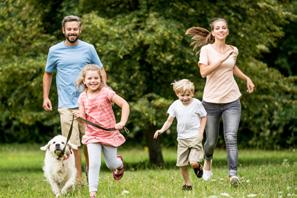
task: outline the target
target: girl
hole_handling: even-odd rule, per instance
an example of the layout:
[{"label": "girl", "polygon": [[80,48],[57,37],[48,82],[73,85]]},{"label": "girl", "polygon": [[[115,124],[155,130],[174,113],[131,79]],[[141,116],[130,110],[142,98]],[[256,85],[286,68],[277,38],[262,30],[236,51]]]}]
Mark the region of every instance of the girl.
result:
[{"label": "girl", "polygon": [[212,174],[211,168],[213,155],[219,135],[219,125],[221,117],[223,121],[224,137],[226,144],[229,169],[229,176],[231,185],[237,186],[239,183],[239,179],[237,176],[237,161],[238,157],[237,140],[237,133],[240,120],[241,110],[240,98],[241,94],[237,84],[234,78],[234,75],[247,82],[247,92],[252,93],[255,87],[251,79],[242,72],[236,65],[236,61],[238,53],[238,49],[234,46],[226,44],[226,39],[229,34],[229,31],[226,19],[219,18],[212,21],[210,25],[211,29],[211,32],[201,27],[195,27],[189,28],[186,32],[186,34],[191,35],[193,41],[194,49],[197,49],[201,47],[199,60],[198,64],[201,76],[207,78],[203,95],[203,104],[207,112],[208,117],[206,127],[206,140],[204,146],[205,154],[205,158],[203,179],[208,180],[211,178]]},{"label": "girl", "polygon": [[[89,157],[89,165],[88,178],[90,197],[93,198],[96,196],[97,188],[99,180],[99,174],[101,163],[101,151],[103,152],[107,167],[113,171],[113,176],[115,180],[120,180],[124,173],[124,168],[122,156],[117,156],[117,148],[125,142],[125,137],[118,131],[125,126],[129,115],[129,106],[126,100],[119,96],[112,90],[106,86],[104,84],[100,68],[96,65],[92,64],[87,64],[82,70],[78,81],[78,85],[83,85],[84,91],[80,94],[78,102],[79,104],[79,110],[73,114],[77,117],[81,117],[98,125],[105,128],[114,128],[114,131],[108,131],[86,124],[86,132],[82,139],[82,143],[87,145]],[[112,107],[113,102],[121,108],[121,118],[120,122],[116,123],[115,116]]]}]

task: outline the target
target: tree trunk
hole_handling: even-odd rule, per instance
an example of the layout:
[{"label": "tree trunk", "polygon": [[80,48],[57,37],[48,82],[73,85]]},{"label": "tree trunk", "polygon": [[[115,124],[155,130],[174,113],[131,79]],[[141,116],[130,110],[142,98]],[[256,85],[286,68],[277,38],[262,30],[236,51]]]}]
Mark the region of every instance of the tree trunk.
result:
[{"label": "tree trunk", "polygon": [[145,137],[149,151],[149,162],[154,165],[160,166],[164,165],[164,161],[161,149],[161,146],[158,140],[153,139],[154,131],[155,133],[155,128],[151,125],[144,131]]}]

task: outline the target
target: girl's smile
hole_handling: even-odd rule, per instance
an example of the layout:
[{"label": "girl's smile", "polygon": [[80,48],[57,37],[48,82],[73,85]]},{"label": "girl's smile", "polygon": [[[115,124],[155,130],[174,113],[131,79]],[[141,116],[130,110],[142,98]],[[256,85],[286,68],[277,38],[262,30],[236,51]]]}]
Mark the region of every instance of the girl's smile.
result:
[{"label": "girl's smile", "polygon": [[91,71],[87,71],[85,76],[84,83],[87,88],[88,91],[93,92],[97,91],[100,87],[101,83],[100,75],[99,75],[98,71],[94,71],[90,70]]}]

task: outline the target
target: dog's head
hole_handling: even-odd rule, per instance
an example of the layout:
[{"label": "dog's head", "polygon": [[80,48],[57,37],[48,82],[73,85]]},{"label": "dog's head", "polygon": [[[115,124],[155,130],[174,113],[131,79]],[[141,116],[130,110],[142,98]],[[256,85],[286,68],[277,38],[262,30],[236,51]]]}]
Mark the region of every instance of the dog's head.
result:
[{"label": "dog's head", "polygon": [[61,157],[62,153],[65,147],[65,155],[70,155],[71,151],[71,149],[78,149],[78,147],[77,146],[73,144],[68,141],[68,142],[66,145],[67,139],[67,138],[61,135],[58,135],[56,136],[50,140],[47,144],[42,147],[39,148],[44,151],[49,151],[51,155],[52,155],[57,158]]}]

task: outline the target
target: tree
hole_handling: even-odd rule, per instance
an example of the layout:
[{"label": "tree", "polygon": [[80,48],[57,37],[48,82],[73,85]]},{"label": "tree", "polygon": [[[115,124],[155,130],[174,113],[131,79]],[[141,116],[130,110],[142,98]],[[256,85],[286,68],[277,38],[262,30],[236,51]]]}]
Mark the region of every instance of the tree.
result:
[{"label": "tree", "polygon": [[[264,148],[293,147],[297,141],[294,134],[297,129],[296,124],[296,76],[287,78],[257,59],[262,52],[271,48],[275,45],[277,40],[283,36],[283,28],[294,15],[284,9],[283,3],[269,0],[253,1],[175,1],[159,0],[154,1],[140,0],[133,0],[79,1],[79,7],[73,10],[72,3],[78,0],[58,1],[59,6],[55,7],[50,2],[42,4],[39,0],[21,1],[6,0],[1,2],[0,41],[0,85],[1,113],[0,120],[1,126],[5,132],[1,134],[1,142],[16,141],[45,141],[44,130],[49,134],[58,133],[59,125],[57,112],[45,113],[42,108],[41,79],[48,49],[61,35],[54,33],[57,38],[51,36],[53,30],[44,31],[43,27],[49,27],[47,16],[54,21],[60,21],[62,15],[79,12],[83,19],[83,28],[82,39],[95,44],[109,77],[108,84],[128,100],[132,109],[128,127],[131,132],[128,137],[137,139],[137,143],[146,140],[145,144],[149,146],[150,161],[160,166],[163,162],[160,144],[165,145],[175,145],[175,134],[163,138],[159,141],[152,141],[153,131],[161,127],[166,118],[166,111],[170,103],[176,99],[170,84],[175,80],[187,78],[194,82],[196,86],[196,97],[201,99],[204,84],[204,80],[199,76],[197,68],[197,60],[190,46],[190,38],[184,35],[186,29],[192,26],[199,26],[208,27],[209,20],[215,17],[225,17],[229,22],[230,35],[228,42],[239,47],[238,66],[254,79],[257,88],[255,94],[249,96],[244,92],[245,88],[244,82],[238,81],[243,94],[242,101],[243,113],[239,136],[243,146],[255,146]],[[39,4],[47,10],[38,9]],[[56,99],[54,88],[52,98]],[[175,131],[175,126],[172,126],[171,131]],[[17,133],[22,129],[23,133]]]}]

